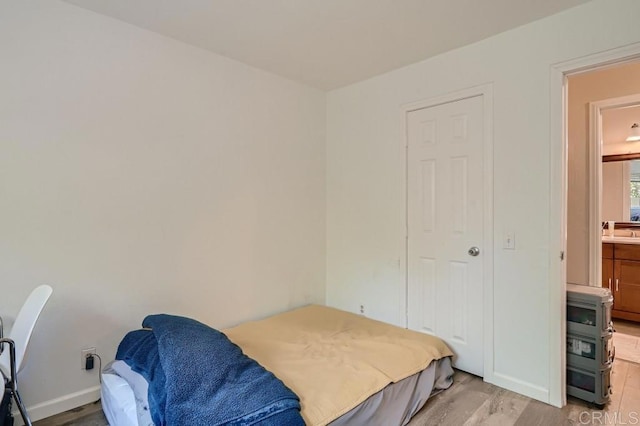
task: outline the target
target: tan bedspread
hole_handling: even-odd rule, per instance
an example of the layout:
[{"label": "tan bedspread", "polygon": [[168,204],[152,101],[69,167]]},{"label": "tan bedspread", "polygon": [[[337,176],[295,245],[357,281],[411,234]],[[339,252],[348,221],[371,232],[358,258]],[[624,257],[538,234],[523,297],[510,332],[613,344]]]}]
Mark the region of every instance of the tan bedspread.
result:
[{"label": "tan bedspread", "polygon": [[362,316],[323,306],[311,305],[258,321],[245,323],[222,331],[247,354],[277,376],[300,397],[303,417],[307,425],[325,425],[353,408],[389,384],[401,380],[426,368],[432,360],[452,355],[448,347],[438,338],[369,319]]}]

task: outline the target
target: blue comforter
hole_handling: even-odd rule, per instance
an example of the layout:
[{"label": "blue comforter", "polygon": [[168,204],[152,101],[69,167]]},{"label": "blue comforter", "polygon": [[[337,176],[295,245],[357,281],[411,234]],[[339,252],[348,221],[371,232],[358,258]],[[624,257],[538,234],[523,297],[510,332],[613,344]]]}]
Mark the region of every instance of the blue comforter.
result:
[{"label": "blue comforter", "polygon": [[202,426],[225,425],[263,425],[268,426],[303,425],[298,397],[276,377],[246,355],[222,333],[192,319],[161,314],[147,316],[143,322],[143,327],[151,329],[133,331],[127,334],[119,345],[116,358],[124,361],[149,382],[149,405],[153,421],[158,426],[169,425]]}]

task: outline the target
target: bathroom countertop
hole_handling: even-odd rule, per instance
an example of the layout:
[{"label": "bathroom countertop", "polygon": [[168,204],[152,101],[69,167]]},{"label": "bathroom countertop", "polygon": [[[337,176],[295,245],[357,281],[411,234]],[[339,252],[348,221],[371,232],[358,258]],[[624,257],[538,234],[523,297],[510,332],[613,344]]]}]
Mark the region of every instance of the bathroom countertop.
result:
[{"label": "bathroom countertop", "polygon": [[640,237],[634,237],[614,236],[602,236],[602,242],[605,243],[629,244],[635,244],[640,245]]}]

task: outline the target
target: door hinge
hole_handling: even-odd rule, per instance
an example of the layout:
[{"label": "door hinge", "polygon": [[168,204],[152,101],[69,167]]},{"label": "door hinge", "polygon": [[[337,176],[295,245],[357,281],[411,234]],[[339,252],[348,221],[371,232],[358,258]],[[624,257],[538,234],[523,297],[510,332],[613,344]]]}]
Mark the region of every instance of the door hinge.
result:
[{"label": "door hinge", "polygon": [[561,251],[560,254],[560,260],[563,261],[565,256],[565,252],[563,251]]}]

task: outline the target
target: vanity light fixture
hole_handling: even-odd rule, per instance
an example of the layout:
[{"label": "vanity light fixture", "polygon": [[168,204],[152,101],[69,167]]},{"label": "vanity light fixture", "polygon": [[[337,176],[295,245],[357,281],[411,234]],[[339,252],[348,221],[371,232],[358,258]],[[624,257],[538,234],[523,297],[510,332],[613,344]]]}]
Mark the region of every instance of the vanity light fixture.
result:
[{"label": "vanity light fixture", "polygon": [[640,141],[640,127],[638,123],[634,123],[631,127],[630,133],[626,140],[627,141],[629,142],[634,141]]}]

